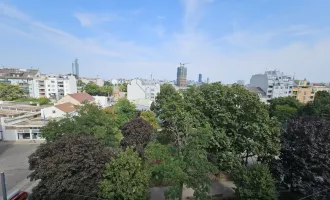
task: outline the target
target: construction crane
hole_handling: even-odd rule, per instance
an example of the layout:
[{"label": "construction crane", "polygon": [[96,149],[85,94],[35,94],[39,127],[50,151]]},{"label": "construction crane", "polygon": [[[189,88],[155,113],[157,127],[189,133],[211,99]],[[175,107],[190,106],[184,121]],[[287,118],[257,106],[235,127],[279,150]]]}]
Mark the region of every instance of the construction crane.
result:
[{"label": "construction crane", "polygon": [[180,63],[180,67],[184,67],[185,65],[190,64],[190,62],[188,63]]}]

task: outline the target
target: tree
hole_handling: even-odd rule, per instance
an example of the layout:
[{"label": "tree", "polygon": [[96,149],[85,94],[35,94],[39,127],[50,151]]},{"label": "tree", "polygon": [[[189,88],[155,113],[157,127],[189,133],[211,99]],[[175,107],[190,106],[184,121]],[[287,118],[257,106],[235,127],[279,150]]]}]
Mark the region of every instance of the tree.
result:
[{"label": "tree", "polygon": [[0,100],[9,101],[10,101],[21,98],[24,94],[24,90],[23,90],[17,85],[13,85],[2,83],[0,83]]},{"label": "tree", "polygon": [[113,91],[113,87],[109,86],[102,86],[104,87],[100,87],[99,95],[105,96],[109,96],[108,97],[112,95]]},{"label": "tree", "polygon": [[288,120],[295,116],[297,111],[297,108],[291,107],[288,105],[277,105],[275,109],[272,114],[281,122],[284,123]]},{"label": "tree", "polygon": [[141,159],[132,149],[129,148],[125,151],[120,153],[117,158],[106,164],[106,168],[103,175],[103,179],[100,183],[100,193],[102,197],[110,200],[114,199],[119,200],[132,200],[149,199],[148,194],[149,172],[143,167]]},{"label": "tree", "polygon": [[327,91],[318,91],[315,93],[314,100],[315,101],[316,101],[320,99],[321,98],[326,98],[330,99],[330,93]]},{"label": "tree", "polygon": [[209,139],[210,135],[205,132],[205,130],[188,130],[189,134],[187,133],[184,140],[180,147],[171,145],[164,145],[157,143],[150,143],[147,148],[146,151],[147,162],[151,172],[151,176],[152,184],[161,185],[168,185],[169,189],[166,193],[167,199],[174,199],[181,198],[183,188],[184,184],[185,186],[194,190],[194,197],[197,199],[210,199],[209,194],[211,183],[210,175],[214,173],[216,169],[214,165],[208,161],[205,147]]},{"label": "tree", "polygon": [[94,83],[88,83],[84,88],[85,91],[89,94],[93,96],[97,95],[100,96],[111,96],[113,91],[113,87],[109,85],[101,87],[97,85]]},{"label": "tree", "polygon": [[323,119],[315,117],[301,117],[292,119],[288,123],[287,130],[282,135],[282,144],[279,159],[275,161],[273,172],[277,179],[280,190],[287,190],[293,193],[301,194],[301,196],[305,196],[315,194],[311,199],[324,200],[330,198],[330,192],[325,190],[329,189],[330,185],[330,122]]},{"label": "tree", "polygon": [[42,105],[46,105],[50,103],[50,99],[49,99],[45,97],[42,97],[38,99],[39,104]]},{"label": "tree", "polygon": [[136,106],[129,101],[129,100],[122,98],[118,100],[118,101],[114,106],[114,112],[116,117],[119,124],[119,126],[121,126],[127,122],[131,119],[135,117],[137,113],[136,112]]},{"label": "tree", "polygon": [[118,143],[121,138],[121,134],[117,122],[115,118],[112,114],[108,114],[103,110],[99,109],[96,105],[92,104],[85,104],[79,108],[78,116],[64,118],[59,120],[50,120],[47,125],[41,128],[41,135],[48,141],[53,141],[65,135],[93,135],[104,142],[108,146],[117,147]]},{"label": "tree", "polygon": [[[195,117],[195,120],[192,122],[193,126],[200,126],[205,127],[210,126],[214,134],[209,147],[209,152],[216,155],[219,165],[222,170],[231,170],[223,167],[225,166],[232,166],[235,161],[237,155],[247,164],[249,158],[257,157],[261,160],[265,161],[274,156],[278,155],[280,146],[279,142],[280,128],[278,121],[274,119],[270,119],[267,106],[260,101],[257,96],[251,93],[242,86],[235,84],[230,87],[222,85],[219,83],[205,84],[199,87],[191,87],[183,93],[183,98],[185,102],[185,109]],[[233,158],[228,160],[226,157]]]},{"label": "tree", "polygon": [[255,164],[250,167],[242,167],[238,170],[233,173],[233,180],[236,187],[235,189],[235,193],[238,199],[241,200],[277,200],[277,194],[274,180],[267,166],[260,164]]},{"label": "tree", "polygon": [[98,184],[101,180],[103,172],[105,168],[105,164],[109,162],[113,154],[98,140],[92,136],[86,136],[76,135],[74,136],[65,136],[53,142],[48,142],[44,144],[41,144],[35,152],[29,156],[29,169],[34,171],[28,177],[32,180],[41,180],[33,190],[29,199],[36,200],[55,200],[59,199],[64,200],[81,199],[80,195],[84,196],[97,197],[98,189]]},{"label": "tree", "polygon": [[278,97],[280,98],[271,99],[269,103],[269,109],[270,117],[277,117],[278,120],[282,123],[286,122],[285,121],[290,119],[295,116],[298,109],[302,107],[302,105],[296,98],[292,97]]},{"label": "tree", "polygon": [[94,83],[88,83],[84,88],[85,92],[86,92],[91,95],[94,96],[99,94],[99,86]]},{"label": "tree", "polygon": [[127,92],[127,85],[129,84],[126,83],[124,83],[119,86],[119,91],[123,92]]},{"label": "tree", "polygon": [[111,86],[112,88],[113,84],[110,82],[112,81],[104,81],[104,86]]},{"label": "tree", "polygon": [[320,117],[325,119],[330,120],[330,95],[326,93],[328,92],[323,92],[319,91],[322,93],[317,92],[316,94],[319,93],[316,97],[313,102],[310,102],[298,110],[298,116],[315,116]]},{"label": "tree", "polygon": [[154,128],[154,129],[158,129],[159,127],[158,120],[155,115],[152,111],[142,111],[141,114],[142,119],[143,119],[150,123]]},{"label": "tree", "polygon": [[150,140],[154,129],[153,128],[151,124],[140,117],[136,117],[129,121],[129,122],[125,123],[121,129],[122,133],[124,137],[121,141],[120,143],[123,148],[126,149],[127,147],[131,147],[135,150],[141,155],[143,155],[143,150],[146,146]]}]

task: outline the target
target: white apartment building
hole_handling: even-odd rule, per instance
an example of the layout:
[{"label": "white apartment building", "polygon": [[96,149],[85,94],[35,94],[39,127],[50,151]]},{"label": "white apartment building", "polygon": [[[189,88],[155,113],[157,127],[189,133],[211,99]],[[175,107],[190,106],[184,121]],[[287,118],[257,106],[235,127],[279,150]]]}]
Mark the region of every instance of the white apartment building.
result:
[{"label": "white apartment building", "polygon": [[32,95],[31,96],[35,98],[45,97],[56,100],[63,98],[64,96],[68,94],[77,93],[77,81],[74,75],[62,75],[52,74],[48,74],[46,75],[41,75],[38,77],[33,78],[33,80],[31,84],[32,91]]},{"label": "white apartment building", "polygon": [[156,82],[151,80],[133,79],[127,86],[127,99],[131,101],[135,101],[141,99],[147,99],[154,102],[157,95],[160,91],[160,84]]},{"label": "white apartment building", "polygon": [[294,83],[294,77],[289,75],[285,75],[281,72],[277,70],[273,70],[275,71],[267,71],[263,74],[257,74],[252,76],[250,80],[250,85],[248,86],[258,87],[264,91],[266,95],[266,99],[267,101],[273,98],[284,97],[291,96],[292,94],[293,87]]}]

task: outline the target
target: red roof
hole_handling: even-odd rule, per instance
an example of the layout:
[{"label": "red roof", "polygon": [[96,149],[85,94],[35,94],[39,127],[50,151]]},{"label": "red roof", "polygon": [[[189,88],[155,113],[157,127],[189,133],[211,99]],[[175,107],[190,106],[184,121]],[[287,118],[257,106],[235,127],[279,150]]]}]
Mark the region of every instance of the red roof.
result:
[{"label": "red roof", "polygon": [[68,94],[70,96],[81,103],[86,100],[90,102],[95,100],[94,97],[93,97],[87,93],[85,92],[80,93]]},{"label": "red roof", "polygon": [[66,113],[70,113],[77,110],[74,105],[75,104],[73,104],[69,102],[67,103],[65,103],[57,105],[55,107],[61,110]]}]

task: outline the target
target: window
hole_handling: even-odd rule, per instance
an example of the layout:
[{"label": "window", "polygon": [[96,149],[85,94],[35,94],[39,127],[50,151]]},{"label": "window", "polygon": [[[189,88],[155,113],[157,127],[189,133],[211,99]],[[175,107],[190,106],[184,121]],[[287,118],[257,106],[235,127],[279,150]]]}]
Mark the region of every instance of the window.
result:
[{"label": "window", "polygon": [[51,81],[51,83],[55,83],[55,81]]},{"label": "window", "polygon": [[304,91],[304,95],[306,95],[306,91]]},{"label": "window", "polygon": [[53,110],[52,113],[55,114],[56,112],[56,110]]},{"label": "window", "polygon": [[50,89],[47,90],[50,91]]}]

